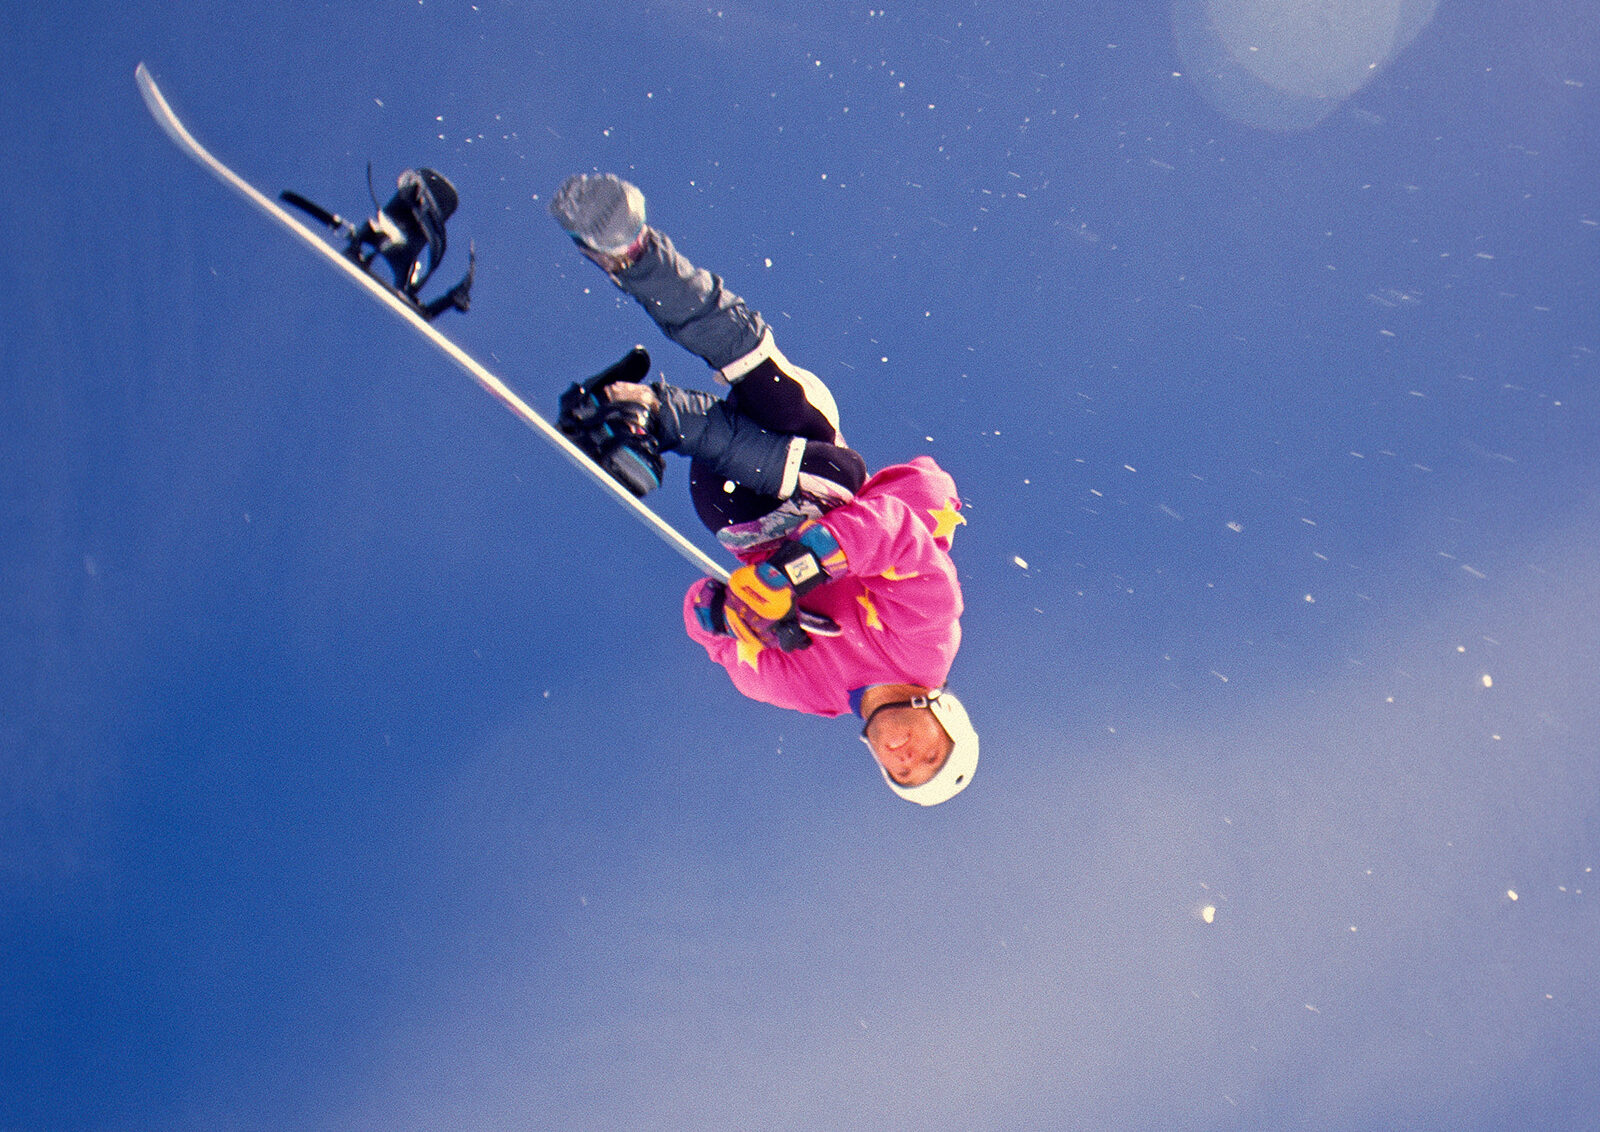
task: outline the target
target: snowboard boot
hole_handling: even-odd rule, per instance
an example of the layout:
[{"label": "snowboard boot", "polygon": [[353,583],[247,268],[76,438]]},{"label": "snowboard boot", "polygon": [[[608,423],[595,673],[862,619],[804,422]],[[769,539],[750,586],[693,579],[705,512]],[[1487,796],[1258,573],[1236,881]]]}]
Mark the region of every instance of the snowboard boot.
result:
[{"label": "snowboard boot", "polygon": [[567,179],[557,191],[548,209],[584,253],[610,275],[618,275],[634,263],[643,252],[649,235],[644,197],[638,188],[612,174],[595,175],[579,174]]},{"label": "snowboard boot", "polygon": [[637,346],[626,357],[586,382],[573,385],[561,397],[558,424],[562,431],[614,477],[640,497],[659,486],[664,468],[662,452],[677,451],[698,461],[721,478],[779,502],[796,493],[807,446],[805,438],[768,432],[711,394],[664,384],[642,385],[650,367],[649,354]]},{"label": "snowboard boot", "polygon": [[413,299],[444,255],[446,244],[445,223],[458,207],[459,195],[447,178],[431,169],[406,170],[397,178],[397,190],[376,216],[366,221],[353,235],[346,254],[366,268],[375,256],[383,258],[393,274],[395,287]]},{"label": "snowboard boot", "polygon": [[639,381],[649,373],[650,359],[643,347],[636,347],[621,360],[585,382],[572,385],[560,398],[557,422],[559,429],[592,459],[634,495],[641,498],[659,486],[665,470],[657,431],[659,403],[653,390]]}]

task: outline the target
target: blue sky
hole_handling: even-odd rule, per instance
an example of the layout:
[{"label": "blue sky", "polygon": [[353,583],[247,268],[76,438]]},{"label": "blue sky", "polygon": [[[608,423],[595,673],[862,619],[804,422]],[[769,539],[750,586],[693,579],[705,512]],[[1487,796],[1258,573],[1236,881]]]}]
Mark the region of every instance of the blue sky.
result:
[{"label": "blue sky", "polygon": [[[1594,1111],[1600,852],[1600,497],[1596,497],[1600,34],[1578,2],[1512,15],[1487,2],[1343,6],[1350,37],[1317,41],[1247,3],[1025,5],[335,3],[10,6],[0,18],[13,295],[1,332],[0,548],[0,1125],[9,1128],[1575,1128]],[[381,187],[405,166],[434,165],[462,190],[446,277],[478,246],[475,308],[449,330],[536,406],[643,341],[667,380],[706,387],[706,376],[574,252],[543,208],[567,173],[616,170],[644,187],[655,222],[768,316],[786,353],[831,383],[852,442],[875,468],[929,451],[963,490],[964,647],[952,676],[985,739],[983,773],[956,803],[923,812],[886,791],[849,726],[744,702],[681,631],[678,599],[694,573],[397,321],[187,162],[148,119],[132,80],[142,58],[200,139],[250,180],[362,216],[368,160]],[[680,465],[653,503],[694,532]]]}]

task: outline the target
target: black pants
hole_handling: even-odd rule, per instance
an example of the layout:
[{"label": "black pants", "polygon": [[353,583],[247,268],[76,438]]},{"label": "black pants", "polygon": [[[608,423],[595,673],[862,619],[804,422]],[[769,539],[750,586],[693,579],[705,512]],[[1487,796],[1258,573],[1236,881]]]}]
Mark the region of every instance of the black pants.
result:
[{"label": "black pants", "polygon": [[[808,399],[805,385],[768,358],[740,380],[724,401],[730,408],[770,432],[807,439],[800,467],[802,491],[818,486],[807,484],[810,477],[820,478],[853,494],[867,478],[864,461],[854,450],[844,446],[842,437],[828,416]],[[774,510],[783,501],[773,496],[760,494],[738,484],[731,484],[698,459],[690,465],[690,495],[700,519],[713,533],[729,525],[751,521]]]}]

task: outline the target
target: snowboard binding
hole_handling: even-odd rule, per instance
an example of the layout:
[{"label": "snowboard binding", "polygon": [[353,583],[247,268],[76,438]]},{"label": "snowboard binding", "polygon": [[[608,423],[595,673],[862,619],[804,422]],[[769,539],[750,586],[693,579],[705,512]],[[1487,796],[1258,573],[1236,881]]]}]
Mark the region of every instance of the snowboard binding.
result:
[{"label": "snowboard binding", "polygon": [[650,356],[644,348],[636,346],[622,359],[585,382],[572,384],[560,397],[557,424],[562,433],[635,496],[642,498],[660,486],[664,472],[660,441],[656,433],[656,414],[647,406],[635,401],[609,401],[603,391],[609,385],[621,382],[637,384],[650,373]]},{"label": "snowboard binding", "polygon": [[[450,309],[466,312],[470,307],[470,293],[475,271],[475,246],[469,244],[469,262],[466,275],[443,295],[424,303],[419,294],[442,260],[447,246],[445,223],[458,207],[459,195],[447,178],[428,167],[404,171],[397,180],[397,191],[373,216],[358,226],[289,189],[279,194],[284,202],[308,214],[348,242],[344,254],[370,273],[374,260],[382,258],[392,274],[391,289],[429,322]],[[377,201],[368,164],[368,185],[375,207]]]}]

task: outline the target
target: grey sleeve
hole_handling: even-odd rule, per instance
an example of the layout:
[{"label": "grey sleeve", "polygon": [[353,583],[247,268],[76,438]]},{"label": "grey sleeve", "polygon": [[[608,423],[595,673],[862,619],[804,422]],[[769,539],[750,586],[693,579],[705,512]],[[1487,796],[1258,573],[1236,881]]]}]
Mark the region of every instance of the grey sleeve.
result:
[{"label": "grey sleeve", "polygon": [[721,278],[693,265],[675,249],[668,237],[652,228],[645,249],[636,262],[613,277],[619,287],[635,299],[669,338],[719,370],[754,351],[761,343],[766,325],[760,313],[749,308],[741,297],[725,289]]}]

